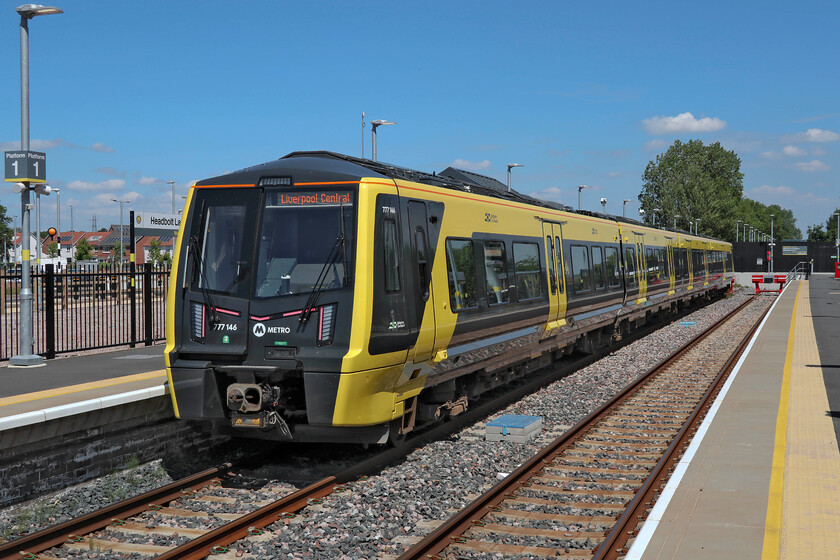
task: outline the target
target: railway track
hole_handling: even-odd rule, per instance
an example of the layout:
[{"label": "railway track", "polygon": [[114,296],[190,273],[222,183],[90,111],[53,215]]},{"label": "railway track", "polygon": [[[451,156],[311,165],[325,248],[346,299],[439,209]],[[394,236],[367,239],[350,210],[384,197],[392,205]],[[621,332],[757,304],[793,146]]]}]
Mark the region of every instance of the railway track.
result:
[{"label": "railway track", "polygon": [[[308,506],[337,490],[345,490],[343,484],[405,455],[409,449],[448,434],[492,411],[477,406],[455,422],[438,427],[400,449],[392,449],[376,455],[335,476],[328,477],[297,491],[292,485],[272,485],[264,491],[241,492],[221,486],[220,481],[232,467],[229,463],[177,482],[156,491],[0,546],[0,560],[15,558],[65,558],[88,552],[104,551],[160,558],[203,558],[212,553],[223,553],[237,540],[260,534],[263,528]],[[543,474],[512,486],[512,476],[504,481],[505,495],[485,511],[484,519],[469,523],[469,529],[447,541],[461,553],[468,549],[481,555],[488,547],[513,554],[529,554],[569,550],[569,557],[592,557],[594,548],[603,541],[637,491],[646,486],[645,477],[663,449],[668,448],[670,433],[679,430],[675,418],[691,413],[689,404],[675,405],[666,416],[655,417],[653,409],[634,409],[631,401],[619,408],[619,415],[585,438],[578,435],[565,460],[554,460],[542,455]],[[603,448],[622,451],[611,468]],[[567,510],[561,513],[549,511],[556,501]],[[644,429],[645,439],[639,440],[639,423]],[[562,534],[557,531],[557,522],[564,522]],[[692,351],[686,347],[679,353],[686,356]],[[698,399],[700,388],[691,393]],[[242,496],[249,504],[241,506]],[[628,396],[630,388],[619,396]]]},{"label": "railway track", "polygon": [[677,462],[764,315],[748,301],[627,388],[510,475],[400,556],[398,560],[491,557],[496,558],[550,557],[610,559],[623,557]]}]

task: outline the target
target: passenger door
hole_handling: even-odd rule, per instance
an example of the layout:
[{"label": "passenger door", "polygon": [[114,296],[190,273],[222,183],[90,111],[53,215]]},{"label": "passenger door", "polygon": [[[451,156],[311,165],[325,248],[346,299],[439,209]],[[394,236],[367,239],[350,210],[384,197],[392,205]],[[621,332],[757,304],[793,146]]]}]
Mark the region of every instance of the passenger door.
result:
[{"label": "passenger door", "polygon": [[562,227],[560,223],[543,221],[543,234],[545,249],[546,267],[548,278],[548,292],[550,307],[548,322],[548,330],[565,325],[566,299],[564,264],[562,248]]}]

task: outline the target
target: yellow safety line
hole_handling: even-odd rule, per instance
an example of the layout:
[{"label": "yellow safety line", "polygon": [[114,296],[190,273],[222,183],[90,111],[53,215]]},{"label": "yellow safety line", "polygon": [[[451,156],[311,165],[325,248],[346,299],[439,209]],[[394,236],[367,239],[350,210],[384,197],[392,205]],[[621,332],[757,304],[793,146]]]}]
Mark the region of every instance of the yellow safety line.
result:
[{"label": "yellow safety line", "polygon": [[793,352],[796,314],[802,283],[800,282],[797,291],[792,313],[780,397],[775,435],[774,453],[772,463],[762,556],[762,560],[778,559],[780,552],[784,488],[784,474],[786,455],[790,392],[790,382]]},{"label": "yellow safety line", "polygon": [[98,389],[151,379],[158,377],[165,377],[165,369],[151,372],[150,372],[119,377],[114,380],[107,380],[112,382],[103,383],[102,381],[87,383],[54,389],[36,392],[10,397],[0,398],[0,407],[70,394],[89,390]]}]

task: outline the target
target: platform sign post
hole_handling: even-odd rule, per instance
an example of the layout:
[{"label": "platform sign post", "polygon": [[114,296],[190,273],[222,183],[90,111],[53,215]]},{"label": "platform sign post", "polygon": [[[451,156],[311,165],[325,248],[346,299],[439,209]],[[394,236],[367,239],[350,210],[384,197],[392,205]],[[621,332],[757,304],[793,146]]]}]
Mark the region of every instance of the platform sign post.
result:
[{"label": "platform sign post", "polygon": [[42,152],[37,152],[25,150],[19,151],[5,151],[4,156],[5,182],[46,183],[46,154]]}]

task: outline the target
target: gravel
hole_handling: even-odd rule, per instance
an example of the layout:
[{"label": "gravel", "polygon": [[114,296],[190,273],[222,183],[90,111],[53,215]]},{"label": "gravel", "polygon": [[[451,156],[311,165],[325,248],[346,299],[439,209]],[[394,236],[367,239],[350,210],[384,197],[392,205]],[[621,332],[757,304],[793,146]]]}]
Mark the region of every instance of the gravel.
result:
[{"label": "gravel", "polygon": [[[713,324],[750,296],[742,290],[613,353],[601,360],[536,392],[444,441],[435,442],[413,452],[398,465],[387,468],[379,474],[347,484],[349,491],[330,494],[321,504],[308,507],[295,517],[281,520],[267,527],[264,534],[248,538],[234,545],[230,553],[214,555],[213,559],[240,558],[352,559],[393,558],[467,504],[606,401],[636,377],[650,369],[701,331]],[[26,506],[0,512],[0,530],[4,536],[32,529],[45,523],[56,523],[103,505],[109,488],[136,487],[136,493],[169,482],[158,463],[127,470],[122,476],[105,477],[90,484],[68,490]],[[504,414],[534,415],[543,417],[543,431],[530,443],[488,442],[484,439],[484,424]],[[529,521],[528,525],[574,532],[604,530],[598,522],[560,526],[549,521],[535,525]],[[557,544],[562,548],[581,548],[581,541],[562,535]],[[459,553],[458,557],[494,558],[492,554]],[[48,516],[31,513],[26,520],[20,516],[27,511],[49,510]],[[679,323],[687,321],[697,322],[687,327]],[[576,514],[574,507],[568,507],[566,513]],[[91,557],[117,557],[103,553]],[[581,473],[584,479],[591,479],[588,473]]]}]

